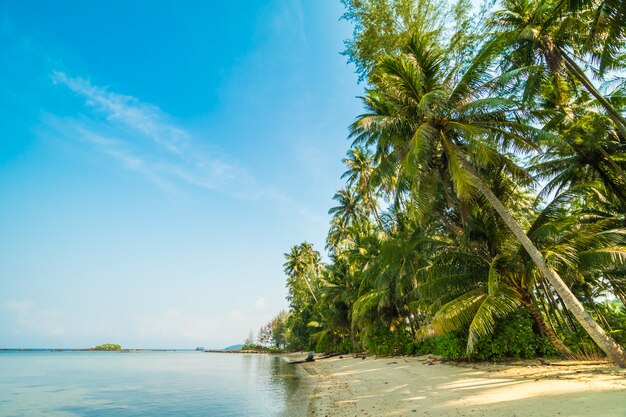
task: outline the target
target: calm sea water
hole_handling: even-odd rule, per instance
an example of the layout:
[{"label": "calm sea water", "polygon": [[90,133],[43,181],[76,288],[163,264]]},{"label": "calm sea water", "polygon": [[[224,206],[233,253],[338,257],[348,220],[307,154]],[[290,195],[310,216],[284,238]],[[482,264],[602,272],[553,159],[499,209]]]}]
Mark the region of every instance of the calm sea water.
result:
[{"label": "calm sea water", "polygon": [[0,416],[44,416],[48,417],[75,416],[155,416],[285,416],[298,415],[304,407],[301,403],[303,384],[308,383],[293,365],[287,365],[282,358],[268,355],[184,352],[0,352]]}]

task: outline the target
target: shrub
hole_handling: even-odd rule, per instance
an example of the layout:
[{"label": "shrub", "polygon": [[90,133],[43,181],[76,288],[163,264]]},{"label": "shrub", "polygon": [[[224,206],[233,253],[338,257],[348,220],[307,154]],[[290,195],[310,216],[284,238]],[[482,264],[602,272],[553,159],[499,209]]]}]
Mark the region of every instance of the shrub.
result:
[{"label": "shrub", "polygon": [[533,327],[534,322],[525,310],[520,309],[516,312],[511,314],[497,325],[494,334],[481,338],[475,345],[474,351],[470,357],[474,359],[487,360],[501,360],[505,358],[534,358],[538,356],[553,356],[557,353],[549,341],[534,332]]},{"label": "shrub", "polygon": [[497,324],[493,334],[481,338],[475,343],[473,353],[466,354],[468,329],[451,332],[417,341],[408,344],[405,349],[405,354],[434,354],[442,356],[445,360],[473,359],[484,360],[501,360],[505,358],[534,358],[538,355],[551,357],[556,355],[556,351],[549,341],[533,332],[533,321],[525,310],[520,309]]},{"label": "shrub", "polygon": [[412,337],[408,329],[396,328],[393,332],[385,328],[378,328],[375,331],[368,333],[364,341],[364,345],[371,354],[382,356],[391,356],[406,353],[406,348],[412,341]]}]

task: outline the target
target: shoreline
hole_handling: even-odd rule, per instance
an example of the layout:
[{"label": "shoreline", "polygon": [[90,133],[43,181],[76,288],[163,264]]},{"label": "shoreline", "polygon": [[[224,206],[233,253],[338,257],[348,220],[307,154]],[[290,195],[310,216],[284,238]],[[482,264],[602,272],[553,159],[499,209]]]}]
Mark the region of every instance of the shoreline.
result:
[{"label": "shoreline", "polygon": [[434,356],[411,357],[358,358],[342,357],[322,359],[301,365],[316,382],[306,416],[445,416],[520,417],[587,416],[626,417],[626,370],[605,363],[565,361],[542,362],[538,360],[516,361],[509,364],[472,363],[442,363]]}]

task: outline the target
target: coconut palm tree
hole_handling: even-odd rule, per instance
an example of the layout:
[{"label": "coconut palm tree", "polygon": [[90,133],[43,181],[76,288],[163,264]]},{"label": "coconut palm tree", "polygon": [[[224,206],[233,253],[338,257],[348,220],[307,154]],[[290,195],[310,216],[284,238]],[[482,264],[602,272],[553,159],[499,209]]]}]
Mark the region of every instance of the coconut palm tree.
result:
[{"label": "coconut palm tree", "polygon": [[373,215],[379,226],[382,226],[381,219],[377,209],[379,205],[376,197],[376,193],[374,189],[375,185],[371,179],[375,170],[373,154],[366,148],[360,147],[356,147],[350,149],[347,153],[347,157],[343,159],[343,162],[348,168],[341,177],[342,179],[347,178],[347,183],[348,187],[354,187],[358,192],[369,214]]},{"label": "coconut palm tree", "polygon": [[[584,47],[585,41],[588,46],[590,37],[580,36],[595,28],[591,13],[584,13],[588,8],[581,5],[571,8],[565,7],[567,2],[562,0],[504,0],[502,4],[503,8],[493,13],[491,28],[495,31],[493,39],[483,50],[483,56],[491,55],[497,52],[514,68],[538,66],[543,68],[554,77],[559,77],[563,72],[582,84],[586,91],[593,96],[604,109],[615,125],[622,138],[626,138],[626,118],[598,89],[588,77],[577,61],[577,56],[590,51]],[[612,51],[612,54],[622,46],[623,21],[618,21],[619,12],[612,18],[613,36],[613,43],[605,43],[604,51]],[[623,12],[624,7],[619,0],[608,0],[603,2],[606,8],[613,3]],[[592,31],[590,36],[601,37],[609,42],[607,37]],[[602,17],[602,8],[599,8],[597,18]],[[587,6],[594,2],[581,0]],[[609,55],[605,54],[605,62]]]},{"label": "coconut palm tree", "polygon": [[287,284],[296,287],[298,282],[304,282],[306,285],[313,299],[317,302],[317,298],[310,282],[316,280],[320,273],[321,264],[319,252],[315,251],[310,243],[304,241],[302,244],[293,246],[289,252],[284,254],[286,261],[283,266],[286,273],[290,279]]},{"label": "coconut palm tree", "polygon": [[605,188],[626,207],[626,143],[620,141],[607,118],[588,108],[583,108],[575,112],[575,119],[571,121],[559,120],[558,129],[559,135],[551,139],[546,145],[546,150],[535,158],[531,168],[537,179],[548,181],[540,195],[544,196],[555,192],[559,194],[572,187],[582,184],[587,184],[598,180],[602,182]]},{"label": "coconut palm tree", "polygon": [[593,62],[599,64],[599,70],[601,75],[607,70],[615,69],[624,65],[620,56],[622,52],[619,48],[624,46],[626,31],[626,3],[621,0],[571,0],[561,2],[557,10],[562,13],[570,13],[591,12],[592,22],[591,28],[585,41],[583,50],[591,55]]},{"label": "coconut palm tree", "polygon": [[328,213],[340,219],[345,226],[351,224],[362,218],[365,212],[360,196],[350,187],[346,187],[336,192],[332,199],[338,202],[338,205],[329,209]]},{"label": "coconut palm tree", "polygon": [[626,353],[592,318],[557,273],[547,265],[543,256],[511,213],[497,197],[480,175],[481,171],[498,167],[517,182],[528,182],[530,176],[502,151],[513,149],[521,153],[533,149],[532,138],[540,134],[537,130],[520,122],[517,102],[487,95],[490,77],[485,72],[486,63],[478,61],[463,74],[450,73],[446,74],[442,71],[445,54],[429,41],[427,36],[415,34],[401,55],[382,57],[371,80],[373,85],[363,100],[370,113],[362,114],[352,126],[352,133],[359,140],[373,142],[395,154],[402,171],[415,179],[413,186],[419,190],[421,178],[437,175],[453,186],[458,198],[467,201],[480,194],[498,214],[572,313],[599,346],[615,363],[626,367]]}]

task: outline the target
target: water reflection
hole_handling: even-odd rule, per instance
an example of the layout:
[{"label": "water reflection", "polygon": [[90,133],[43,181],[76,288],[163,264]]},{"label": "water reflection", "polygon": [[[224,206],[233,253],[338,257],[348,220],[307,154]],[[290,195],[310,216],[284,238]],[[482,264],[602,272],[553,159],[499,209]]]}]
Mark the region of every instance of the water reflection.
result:
[{"label": "water reflection", "polygon": [[51,352],[27,352],[9,357],[0,352],[0,403],[6,415],[87,416],[191,416],[287,416],[304,415],[307,395],[301,391],[308,384],[295,366],[286,364],[283,358],[269,355],[181,352],[101,353]]}]

